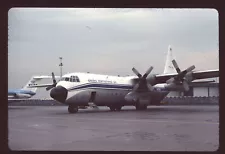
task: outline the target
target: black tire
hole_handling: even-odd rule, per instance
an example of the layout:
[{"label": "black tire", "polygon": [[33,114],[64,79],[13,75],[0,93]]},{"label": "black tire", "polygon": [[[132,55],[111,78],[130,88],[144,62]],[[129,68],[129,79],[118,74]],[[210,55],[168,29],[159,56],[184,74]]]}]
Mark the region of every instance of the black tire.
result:
[{"label": "black tire", "polygon": [[71,105],[69,105],[68,108],[68,112],[72,114],[73,113],[77,113],[78,111],[78,107]]},{"label": "black tire", "polygon": [[136,110],[140,110],[140,107],[136,105],[135,108],[136,106]]},{"label": "black tire", "polygon": [[140,110],[140,104],[137,103],[135,106],[136,108],[136,110]]},{"label": "black tire", "polygon": [[136,110],[146,110],[147,109],[147,105],[143,105],[137,104],[136,106]]},{"label": "black tire", "polygon": [[147,110],[147,105],[143,105],[142,108],[142,110]]},{"label": "black tire", "polygon": [[123,106],[117,106],[116,109],[118,111],[120,111],[122,107]]},{"label": "black tire", "polygon": [[117,109],[113,106],[109,107],[111,111],[115,111]]}]

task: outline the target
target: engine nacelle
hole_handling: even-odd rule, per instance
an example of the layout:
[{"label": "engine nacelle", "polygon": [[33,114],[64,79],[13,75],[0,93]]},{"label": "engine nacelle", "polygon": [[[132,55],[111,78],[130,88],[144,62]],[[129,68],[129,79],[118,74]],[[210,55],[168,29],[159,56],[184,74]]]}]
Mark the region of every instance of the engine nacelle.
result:
[{"label": "engine nacelle", "polygon": [[194,73],[190,72],[185,75],[185,80],[186,78],[187,82],[191,82],[193,79],[193,75],[192,74]]},{"label": "engine nacelle", "polygon": [[150,85],[155,85],[156,83],[156,76],[155,75],[151,75],[148,77],[147,78],[148,83],[152,84]]}]

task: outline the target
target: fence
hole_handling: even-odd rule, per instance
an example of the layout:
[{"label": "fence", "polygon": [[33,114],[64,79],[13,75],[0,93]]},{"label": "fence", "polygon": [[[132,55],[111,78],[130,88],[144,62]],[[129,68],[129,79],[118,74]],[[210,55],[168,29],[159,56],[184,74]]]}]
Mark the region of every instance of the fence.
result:
[{"label": "fence", "polygon": [[194,97],[186,96],[184,97],[167,97],[161,101],[161,104],[170,105],[170,104],[173,105],[218,105],[219,103],[219,99],[218,95],[216,98],[215,96],[211,97]]}]

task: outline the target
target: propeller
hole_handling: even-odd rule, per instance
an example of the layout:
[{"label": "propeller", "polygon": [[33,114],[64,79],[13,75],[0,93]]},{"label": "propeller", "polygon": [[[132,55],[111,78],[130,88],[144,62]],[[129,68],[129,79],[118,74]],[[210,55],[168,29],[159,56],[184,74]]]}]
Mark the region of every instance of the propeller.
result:
[{"label": "propeller", "polygon": [[172,78],[171,78],[165,82],[168,84],[171,83],[178,81],[176,82],[181,82],[185,90],[185,91],[189,91],[188,79],[185,77],[187,73],[188,73],[195,69],[195,66],[193,65],[189,67],[183,71],[182,72],[178,66],[177,62],[174,60],[172,60],[173,65],[176,70],[178,74],[178,75]]},{"label": "propeller", "polygon": [[152,85],[148,83],[146,79],[147,77],[153,69],[152,65],[146,72],[143,76],[134,68],[132,68],[132,71],[137,75],[139,79],[137,80],[139,80],[137,84],[134,86],[133,90],[136,91],[139,87],[141,84],[146,84],[147,87],[151,92],[153,89]]},{"label": "propeller", "polygon": [[52,71],[52,76],[53,84],[47,87],[46,89],[47,91],[51,89],[56,86],[57,83],[55,77],[54,73]]}]

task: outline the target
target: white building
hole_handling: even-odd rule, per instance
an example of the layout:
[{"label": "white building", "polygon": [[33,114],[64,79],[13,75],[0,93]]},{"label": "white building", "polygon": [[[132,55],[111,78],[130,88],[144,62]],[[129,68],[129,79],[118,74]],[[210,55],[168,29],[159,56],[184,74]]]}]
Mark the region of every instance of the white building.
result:
[{"label": "white building", "polygon": [[209,83],[205,84],[199,85],[192,87],[193,95],[191,96],[207,96],[205,97],[219,96],[219,83]]},{"label": "white building", "polygon": [[205,97],[203,96],[208,97],[219,96],[219,83],[217,82],[214,82],[210,83],[195,83],[195,84],[190,86],[190,90],[187,92],[176,92],[178,91],[171,92],[167,95],[170,97],[171,96],[186,96],[201,97]]}]

